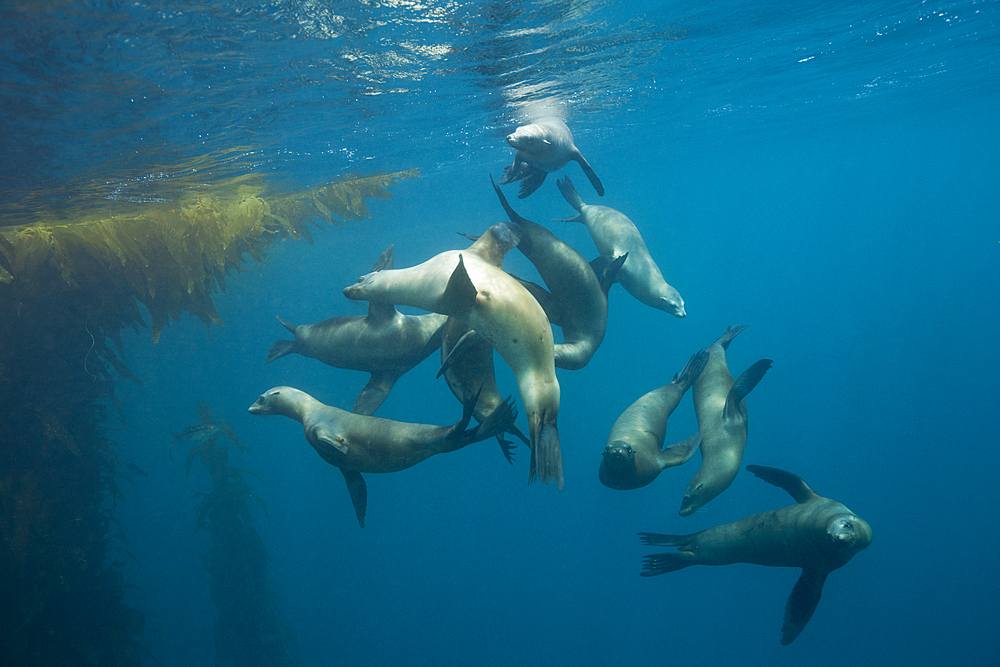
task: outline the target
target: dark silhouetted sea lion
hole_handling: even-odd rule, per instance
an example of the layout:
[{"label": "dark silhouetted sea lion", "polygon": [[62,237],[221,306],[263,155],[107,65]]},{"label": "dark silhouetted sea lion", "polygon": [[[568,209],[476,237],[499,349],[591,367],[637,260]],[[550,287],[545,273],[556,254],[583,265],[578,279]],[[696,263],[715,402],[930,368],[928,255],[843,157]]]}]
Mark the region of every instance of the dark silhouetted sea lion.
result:
[{"label": "dark silhouetted sea lion", "polygon": [[518,198],[525,198],[534,192],[544,181],[548,173],[558,170],[572,160],[577,161],[599,195],[603,196],[605,191],[600,179],[575,145],[572,133],[563,121],[554,117],[543,117],[530,124],[518,127],[515,132],[507,136],[506,141],[516,151],[513,163],[506,168],[499,184],[521,181]]},{"label": "dark silhouetted sea lion", "polygon": [[546,483],[553,482],[561,489],[564,483],[557,425],[560,390],[555,373],[552,330],[543,310],[533,296],[514,278],[502,270],[501,265],[505,253],[517,243],[516,231],[504,223],[492,226],[466,250],[445,251],[414,267],[379,271],[360,277],[356,283],[343,290],[348,298],[406,305],[456,317],[485,338],[499,353],[514,373],[528,420],[532,453],[529,480],[537,478]]},{"label": "dark silhouetted sea lion", "polygon": [[618,274],[618,281],[631,295],[644,304],[682,318],[686,316],[684,302],[677,290],[665,281],[659,268],[653,260],[643,239],[635,225],[627,216],[610,207],[584,204],[568,176],[556,181],[557,185],[567,202],[580,213],[564,221],[578,221],[586,225],[598,251],[608,261],[627,253],[629,259]]},{"label": "dark silhouetted sea lion", "polygon": [[[279,340],[272,346],[265,364],[293,352],[315,359],[334,367],[371,373],[369,381],[357,396],[353,410],[357,414],[372,415],[384,400],[397,380],[440,347],[440,329],[448,317],[437,313],[429,313],[415,316],[401,314],[392,304],[372,302],[366,316],[349,316],[332,318],[315,324],[295,326],[277,318],[295,337],[295,341]],[[392,268],[394,247],[390,245],[373,267],[373,271]]]},{"label": "dark silhouetted sea lion", "polygon": [[795,639],[809,621],[820,599],[824,583],[829,573],[839,568],[872,542],[872,527],[841,503],[815,494],[797,475],[775,468],[752,465],[746,468],[758,477],[789,492],[796,501],[794,505],[753,515],[734,522],[689,535],[667,535],[651,533],[638,533],[643,544],[659,546],[676,546],[678,551],[645,556],[642,576],[653,576],[678,570],[693,565],[721,565],[744,563],[778,567],[800,567],[802,573],[787,601],[781,643],[787,645]]},{"label": "dark silhouetted sea lion", "polygon": [[602,458],[599,474],[600,481],[611,489],[628,490],[639,488],[650,483],[666,468],[681,465],[691,458],[701,441],[700,433],[661,450],[665,441],[667,421],[685,393],[700,373],[708,357],[708,352],[700,351],[691,357],[681,372],[675,375],[671,382],[642,396],[626,409],[613,425]]},{"label": "dark silhouetted sea lion", "polygon": [[305,392],[291,387],[274,387],[261,395],[247,411],[256,415],[284,415],[302,423],[307,441],[330,464],[340,468],[346,480],[359,523],[363,528],[367,495],[366,485],[360,473],[388,473],[406,469],[436,454],[455,451],[467,445],[496,435],[504,431],[515,418],[511,403],[503,402],[479,426],[466,430],[473,413],[477,397],[472,397],[465,405],[462,419],[450,427],[400,422],[377,417],[357,414],[324,404]]},{"label": "dark silhouetted sea lion", "polygon": [[702,466],[685,491],[679,513],[683,516],[690,515],[728,488],[739,470],[747,439],[747,413],[744,398],[757,384],[771,366],[772,360],[762,359],[746,369],[735,382],[727,367],[726,351],[732,339],[746,327],[742,325],[727,328],[726,332],[708,348],[709,358],[693,386],[693,400],[702,440],[701,446]]}]

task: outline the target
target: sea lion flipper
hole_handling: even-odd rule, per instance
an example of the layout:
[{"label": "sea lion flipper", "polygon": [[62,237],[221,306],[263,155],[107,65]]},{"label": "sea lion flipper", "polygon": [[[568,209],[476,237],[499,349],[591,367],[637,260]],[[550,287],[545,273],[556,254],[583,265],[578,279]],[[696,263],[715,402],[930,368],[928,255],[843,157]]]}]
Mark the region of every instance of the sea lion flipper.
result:
[{"label": "sea lion flipper", "polygon": [[315,439],[320,443],[346,454],[349,450],[345,439],[333,431],[326,424],[317,424],[313,431]]},{"label": "sea lion flipper", "polygon": [[591,266],[594,270],[599,280],[600,287],[606,296],[612,285],[618,281],[618,275],[622,267],[628,256],[627,252],[609,259],[601,255],[590,262]]},{"label": "sea lion flipper", "polygon": [[604,187],[599,178],[591,166],[580,152],[577,150],[574,159],[577,161],[581,168],[592,184],[599,196],[604,196],[605,192]]},{"label": "sea lion flipper", "polygon": [[679,466],[688,461],[700,447],[702,439],[700,431],[686,439],[672,444],[664,448],[657,458],[662,468]]},{"label": "sea lion flipper", "polygon": [[278,340],[274,344],[268,354],[264,364],[268,363],[291,353],[296,352],[296,345],[294,341]]},{"label": "sea lion flipper", "polygon": [[492,184],[504,210],[511,222],[519,226],[528,221],[515,212],[499,187],[493,180],[490,174],[490,179]]},{"label": "sea lion flipper", "polygon": [[703,370],[706,363],[710,355],[706,350],[698,350],[688,361],[682,371],[673,378],[672,382],[678,384],[693,384]]},{"label": "sea lion flipper", "polygon": [[527,197],[539,188],[547,177],[548,172],[529,165],[526,169],[523,169],[526,173],[521,182],[518,194],[518,198],[523,199]]},{"label": "sea lion flipper", "polygon": [[478,292],[471,280],[465,267],[463,256],[459,253],[459,262],[450,277],[441,300],[442,309],[450,313],[468,311],[476,305]]},{"label": "sea lion flipper", "polygon": [[729,392],[723,412],[723,419],[735,419],[739,413],[739,407],[744,398],[761,380],[773,363],[771,359],[761,359],[745,370],[734,383]]},{"label": "sea lion flipper", "polygon": [[783,626],[781,644],[788,645],[797,637],[810,619],[820,599],[827,573],[808,570],[803,570],[802,574],[793,589],[787,602]]},{"label": "sea lion flipper", "polygon": [[387,269],[393,269],[394,245],[391,243],[374,264],[371,272],[375,272]]},{"label": "sea lion flipper", "polygon": [[501,185],[510,183],[524,178],[527,174],[526,168],[528,167],[527,163],[523,162],[515,155],[514,161],[509,165],[504,168],[504,172],[498,182]]},{"label": "sea lion flipper", "polygon": [[745,468],[757,477],[788,492],[797,502],[802,503],[820,497],[805,483],[802,478],[792,473],[778,468],[756,465],[749,465]]},{"label": "sea lion flipper", "polygon": [[536,415],[529,418],[531,438],[533,444],[529,469],[529,483],[537,478],[543,483],[550,483],[555,481],[559,490],[563,489],[564,484],[559,437],[556,425],[551,423],[543,423],[541,415]]},{"label": "sea lion flipper", "polygon": [[650,577],[682,569],[696,563],[696,557],[693,552],[684,549],[695,535],[671,535],[640,532],[638,535],[642,544],[660,546],[678,546],[678,551],[647,555],[643,559],[641,576]]},{"label": "sea lion flipper", "polygon": [[495,436],[501,436],[516,419],[516,411],[509,395],[503,403],[499,405],[478,425],[474,428],[469,430],[469,443]]},{"label": "sea lion flipper", "polygon": [[436,375],[436,379],[443,374],[476,343],[479,339],[478,334],[473,330],[469,328],[455,343],[442,363]]},{"label": "sea lion flipper", "polygon": [[575,188],[569,176],[564,176],[563,178],[556,181],[557,187],[564,198],[575,210],[580,211],[585,204]]},{"label": "sea lion flipper", "polygon": [[401,373],[394,371],[372,372],[369,380],[356,398],[352,412],[361,415],[370,416],[374,414],[401,375]]},{"label": "sea lion flipper", "polygon": [[360,527],[364,528],[364,520],[366,515],[367,495],[367,490],[365,481],[359,472],[340,468],[345,480],[356,514]]},{"label": "sea lion flipper", "polygon": [[509,464],[513,465],[514,451],[515,446],[514,443],[503,438],[503,433],[496,434],[496,438],[503,454]]},{"label": "sea lion flipper", "polygon": [[560,301],[554,298],[553,295],[544,288],[536,283],[523,279],[513,274],[509,274],[514,278],[531,294],[543,309],[550,323],[557,326],[562,326],[565,318],[561,309],[561,305]]}]

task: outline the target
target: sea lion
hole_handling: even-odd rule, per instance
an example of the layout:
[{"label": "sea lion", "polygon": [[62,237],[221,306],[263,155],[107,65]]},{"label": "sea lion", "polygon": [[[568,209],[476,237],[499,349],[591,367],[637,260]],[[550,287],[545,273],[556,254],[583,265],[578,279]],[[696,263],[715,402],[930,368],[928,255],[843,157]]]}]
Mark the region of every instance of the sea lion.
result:
[{"label": "sea lion", "polygon": [[532,455],[528,481],[537,478],[546,483],[553,482],[562,490],[564,484],[557,426],[560,391],[555,373],[552,329],[541,306],[521,284],[501,269],[503,257],[517,242],[515,227],[501,223],[491,227],[467,249],[445,251],[414,267],[378,271],[360,277],[356,283],[343,290],[348,298],[407,305],[456,317],[485,338],[499,353],[514,373],[528,420]]},{"label": "sea lion", "polygon": [[[372,415],[384,400],[398,379],[440,347],[440,329],[448,318],[440,314],[405,315],[399,312],[393,304],[372,302],[366,316],[335,317],[315,324],[294,326],[278,318],[279,322],[295,335],[295,341],[280,340],[274,343],[264,364],[292,353],[297,353],[320,361],[334,367],[367,372],[372,376],[357,397],[353,409],[356,414]],[[372,270],[392,269],[394,246],[390,245],[375,264]]]},{"label": "sea lion", "polygon": [[724,334],[708,348],[709,357],[702,371],[694,383],[692,392],[695,411],[701,435],[702,466],[685,490],[679,514],[687,517],[724,491],[732,482],[739,470],[747,438],[747,414],[744,398],[757,384],[771,366],[772,360],[762,359],[754,363],[734,381],[726,362],[726,351],[732,339],[747,326],[727,327]]},{"label": "sea lion", "polygon": [[530,124],[517,127],[515,132],[506,137],[507,144],[516,150],[513,163],[505,168],[500,185],[521,180],[518,197],[523,199],[533,193],[544,181],[548,173],[558,170],[572,160],[577,161],[599,195],[603,196],[605,192],[603,185],[593,169],[576,146],[571,131],[563,121],[554,117],[542,117]]},{"label": "sea lion", "polygon": [[522,217],[513,210],[498,186],[494,183],[494,189],[510,221],[518,226],[520,237],[517,247],[534,266],[551,294],[551,299],[540,295],[529,282],[525,285],[540,302],[548,316],[552,310],[559,310],[556,319],[563,332],[563,342],[554,345],[554,362],[556,367],[574,370],[582,369],[590,360],[605,336],[608,313],[608,290],[620,271],[626,255],[617,258],[609,264],[599,277],[592,266],[575,250],[559,239],[546,228]]},{"label": "sea lion", "polygon": [[827,574],[844,565],[857,553],[871,544],[873,537],[870,525],[839,502],[818,495],[798,476],[780,469],[751,465],[746,469],[761,479],[788,491],[796,501],[794,505],[753,515],[734,522],[689,535],[668,535],[639,532],[641,543],[649,545],[678,547],[678,551],[651,555],[644,557],[642,576],[654,576],[697,564],[712,565],[746,563],[778,567],[800,567],[802,573],[787,601],[781,643],[787,646],[797,637],[811,617],[819,601]]},{"label": "sea lion", "polygon": [[703,369],[708,357],[708,352],[700,351],[692,356],[680,373],[676,374],[671,382],[640,397],[621,414],[612,427],[599,470],[599,479],[604,485],[614,489],[627,490],[639,488],[650,483],[666,468],[680,465],[689,460],[701,442],[700,432],[661,451],[665,438],[667,421],[685,393]]},{"label": "sea lion", "polygon": [[515,412],[509,401],[503,402],[479,425],[466,431],[478,397],[474,396],[464,404],[462,420],[448,427],[402,422],[371,416],[357,414],[324,404],[305,392],[291,387],[279,386],[266,391],[247,409],[252,415],[284,415],[302,423],[307,441],[324,460],[340,469],[345,477],[359,523],[363,527],[366,508],[367,492],[361,473],[390,473],[408,468],[436,454],[455,451],[467,445],[502,433],[515,418]]},{"label": "sea lion", "polygon": [[[456,318],[449,317],[441,331],[441,355],[442,365],[437,376],[444,375],[450,390],[464,404],[478,393],[478,400],[475,406],[474,417],[481,422],[504,401],[496,385],[493,351],[492,345]],[[496,436],[504,454],[509,462],[513,462],[511,443],[505,440],[502,433]],[[514,421],[506,429],[530,447],[530,441]],[[460,343],[463,348],[454,355],[451,354]]]},{"label": "sea lion", "polygon": [[581,222],[586,225],[599,252],[608,261],[627,253],[629,258],[618,275],[618,281],[634,298],[647,305],[681,318],[686,316],[684,302],[679,292],[665,281],[659,268],[653,260],[643,239],[635,225],[627,216],[610,207],[584,204],[568,176],[557,181],[557,186],[567,202],[579,213],[563,220]]}]

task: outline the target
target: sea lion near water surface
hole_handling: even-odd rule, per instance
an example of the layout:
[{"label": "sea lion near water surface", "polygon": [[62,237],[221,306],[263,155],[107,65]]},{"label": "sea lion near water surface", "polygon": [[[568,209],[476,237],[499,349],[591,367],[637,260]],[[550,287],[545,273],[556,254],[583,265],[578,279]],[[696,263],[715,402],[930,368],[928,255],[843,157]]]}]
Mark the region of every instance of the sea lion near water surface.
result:
[{"label": "sea lion near water surface", "polygon": [[751,465],[746,469],[765,481],[788,491],[796,501],[794,505],[753,515],[734,522],[689,535],[668,535],[639,532],[641,542],[646,545],[676,546],[678,551],[649,555],[644,558],[642,576],[653,576],[678,570],[693,565],[721,565],[744,563],[778,567],[800,567],[803,571],[786,604],[781,643],[787,646],[797,637],[811,617],[820,599],[824,583],[829,573],[843,566],[857,553],[871,544],[873,536],[870,525],[839,502],[818,495],[797,475],[775,468]]},{"label": "sea lion near water surface", "polygon": [[701,436],[702,466],[685,491],[679,513],[682,517],[690,515],[728,488],[739,470],[747,439],[747,413],[744,398],[757,384],[773,363],[771,359],[761,359],[753,364],[734,380],[727,367],[726,352],[730,343],[746,326],[727,327],[723,335],[707,349],[709,356],[702,371],[694,382],[692,393],[695,410]]},{"label": "sea lion near water surface", "polygon": [[[399,312],[392,303],[369,303],[368,315],[336,317],[314,324],[294,326],[278,318],[279,322],[295,336],[295,341],[280,340],[274,343],[264,364],[293,353],[316,359],[334,367],[371,373],[369,381],[356,398],[353,410],[357,414],[372,415],[382,403],[398,379],[439,348],[441,339],[440,330],[448,317],[435,313],[416,315],[405,315]],[[374,266],[373,271],[393,268],[393,246],[389,245]]]},{"label": "sea lion near water surface", "polygon": [[599,480],[607,487],[620,490],[636,489],[649,484],[666,468],[681,465],[691,458],[702,440],[699,433],[661,450],[665,440],[667,420],[702,370],[708,357],[708,352],[700,351],[692,356],[680,373],[676,374],[671,382],[640,397],[621,414],[612,427],[599,470]]},{"label": "sea lion near water surface", "polygon": [[574,159],[578,163],[599,195],[603,196],[605,192],[603,185],[593,169],[575,145],[572,133],[568,127],[561,119],[553,117],[542,117],[527,125],[517,127],[515,132],[506,137],[507,144],[516,150],[513,163],[505,168],[500,185],[521,180],[518,197],[522,199],[533,193],[544,181],[548,173],[558,170]]},{"label": "sea lion near water surface", "polygon": [[515,418],[514,408],[507,400],[499,406],[479,425],[467,430],[476,402],[476,395],[466,402],[461,420],[450,427],[400,422],[377,417],[357,414],[324,404],[305,392],[291,387],[281,386],[270,389],[262,395],[247,409],[252,415],[283,415],[299,421],[302,425],[308,442],[324,460],[340,469],[344,476],[361,528],[366,514],[367,488],[361,473],[390,473],[408,468],[436,454],[455,451],[472,443],[492,437],[504,431]]},{"label": "sea lion near water surface", "polygon": [[636,226],[627,216],[610,207],[585,204],[568,177],[557,180],[557,185],[565,200],[579,213],[563,221],[576,221],[585,224],[600,254],[608,261],[627,253],[629,259],[618,274],[618,281],[634,298],[647,305],[681,318],[687,316],[683,299],[677,290],[665,281],[659,268],[653,260],[645,243]]},{"label": "sea lion near water surface", "polygon": [[473,329],[495,348],[514,373],[528,421],[532,455],[528,481],[537,478],[546,483],[553,482],[562,490],[564,482],[557,425],[560,391],[555,373],[552,329],[543,309],[525,287],[501,268],[503,257],[517,242],[517,229],[504,223],[492,226],[467,249],[445,251],[418,265],[404,269],[389,269],[367,274],[343,291],[348,298],[406,305],[455,317]]}]

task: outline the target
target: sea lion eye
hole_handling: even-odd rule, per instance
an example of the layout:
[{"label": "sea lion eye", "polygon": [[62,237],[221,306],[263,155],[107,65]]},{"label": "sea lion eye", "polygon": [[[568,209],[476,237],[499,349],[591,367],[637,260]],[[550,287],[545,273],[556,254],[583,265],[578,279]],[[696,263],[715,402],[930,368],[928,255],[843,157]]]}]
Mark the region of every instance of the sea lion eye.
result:
[{"label": "sea lion eye", "polygon": [[256,402],[259,404],[263,404],[265,402],[265,398],[262,394],[257,400]]},{"label": "sea lion eye", "polygon": [[851,521],[846,519],[843,523],[843,527],[848,530],[849,530],[853,529],[853,525]]}]

